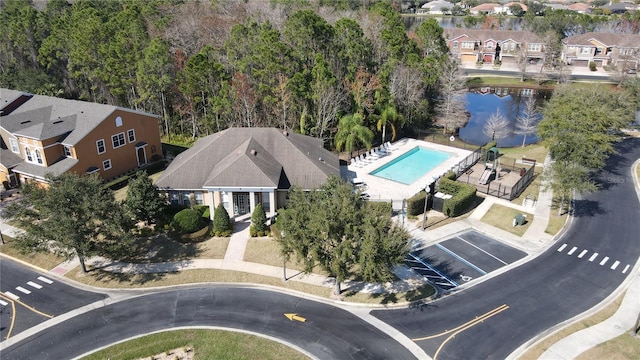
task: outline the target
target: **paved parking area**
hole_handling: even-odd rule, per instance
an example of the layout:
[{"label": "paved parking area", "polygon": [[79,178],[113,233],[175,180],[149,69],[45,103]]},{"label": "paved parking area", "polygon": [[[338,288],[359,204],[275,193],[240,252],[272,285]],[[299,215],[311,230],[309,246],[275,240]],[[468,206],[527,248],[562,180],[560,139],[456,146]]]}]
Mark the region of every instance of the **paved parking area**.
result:
[{"label": "paved parking area", "polygon": [[449,290],[474,279],[480,277],[525,257],[526,253],[511,247],[493,238],[474,230],[470,230],[423,249],[410,253],[405,262],[412,270],[426,278],[434,284],[444,290]]}]

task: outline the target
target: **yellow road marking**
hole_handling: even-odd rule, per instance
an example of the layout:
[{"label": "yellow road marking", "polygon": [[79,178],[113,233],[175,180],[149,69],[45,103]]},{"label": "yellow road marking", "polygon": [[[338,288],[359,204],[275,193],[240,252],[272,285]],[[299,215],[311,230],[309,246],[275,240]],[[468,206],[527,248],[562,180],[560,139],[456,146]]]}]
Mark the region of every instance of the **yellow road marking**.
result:
[{"label": "yellow road marking", "polygon": [[439,353],[446,343],[453,338],[458,334],[463,331],[478,324],[491,317],[499,313],[508,309],[509,308],[505,303],[499,307],[467,323],[460,327],[444,341],[442,343],[436,351],[432,360],[436,360]]},{"label": "yellow road marking", "polygon": [[10,301],[12,308],[11,324],[10,324],[8,332],[6,338],[5,336],[5,341],[7,338],[8,340],[11,335],[14,326],[16,315],[15,304],[13,300],[5,296],[1,293],[0,292],[0,297],[2,297]]},{"label": "yellow road marking", "polygon": [[52,318],[55,316],[51,315],[50,315],[40,311],[24,303],[19,300],[15,300],[8,297],[7,296],[0,293],[0,297],[2,297],[9,300],[13,302],[15,302],[36,313],[45,317]]},{"label": "yellow road marking", "polygon": [[284,314],[289,320],[293,321],[295,320],[301,322],[306,322],[306,318],[299,316],[295,313],[286,313]]},{"label": "yellow road marking", "polygon": [[462,328],[471,323],[475,323],[478,319],[482,319],[487,318],[494,315],[495,312],[504,307],[508,308],[509,307],[505,304],[504,304],[486,313],[475,318],[475,319],[462,324],[455,328],[448,330],[445,331],[441,333],[424,337],[411,339],[413,340],[411,341],[418,341],[430,339],[442,336],[458,330],[458,329]]}]

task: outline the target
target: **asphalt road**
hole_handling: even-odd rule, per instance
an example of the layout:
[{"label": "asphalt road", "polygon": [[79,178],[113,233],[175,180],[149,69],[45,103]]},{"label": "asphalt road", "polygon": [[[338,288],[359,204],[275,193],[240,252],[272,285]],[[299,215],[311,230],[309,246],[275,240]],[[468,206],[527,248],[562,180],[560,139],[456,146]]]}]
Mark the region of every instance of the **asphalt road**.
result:
[{"label": "asphalt road", "polygon": [[[199,326],[209,326],[226,327],[259,333],[282,339],[303,349],[319,359],[411,359],[415,358],[405,347],[375,327],[346,311],[333,306],[279,293],[260,289],[209,286],[190,289],[172,290],[146,295],[119,302],[82,314],[28,338],[2,351],[2,359],[57,359],[72,358],[124,339],[141,334],[178,327]],[[292,321],[285,317],[284,313],[296,313],[307,322]]]},{"label": "asphalt road", "polygon": [[[640,155],[640,139],[630,139],[618,144],[620,154],[611,157],[605,170],[600,173],[601,190],[576,201],[573,226],[554,246],[533,260],[514,269],[461,292],[441,299],[427,306],[398,310],[374,310],[372,314],[393,326],[411,338],[431,356],[440,359],[504,359],[521,345],[546,330],[595,306],[615,290],[631,272],[622,273],[624,264],[634,265],[640,256],[640,207],[631,176],[630,166]],[[619,261],[620,265],[612,271],[613,261]],[[566,243],[565,251],[558,251],[559,247]],[[577,257],[585,250],[589,253],[581,258]],[[578,248],[569,256],[568,249]],[[598,258],[588,261],[595,252]],[[609,258],[604,265],[600,265],[605,257]]]},{"label": "asphalt road", "polygon": [[[0,302],[0,321],[0,339],[5,341],[8,335],[13,336],[46,320],[87,304],[104,299],[106,295],[84,291],[67,285],[59,281],[54,277],[36,271],[5,258],[0,258]],[[11,296],[19,296],[17,300]]]}]

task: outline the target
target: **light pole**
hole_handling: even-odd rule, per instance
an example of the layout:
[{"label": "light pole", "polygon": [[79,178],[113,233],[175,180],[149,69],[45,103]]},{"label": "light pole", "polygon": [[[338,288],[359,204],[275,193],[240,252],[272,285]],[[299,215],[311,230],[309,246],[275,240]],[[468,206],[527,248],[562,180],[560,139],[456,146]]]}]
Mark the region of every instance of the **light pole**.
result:
[{"label": "light pole", "polygon": [[[286,281],[287,281],[286,268],[286,257],[287,255],[283,252],[282,257],[283,255],[283,280]],[[286,248],[285,237],[285,233],[283,229],[280,233],[281,237],[281,241],[283,242],[283,249]]]}]

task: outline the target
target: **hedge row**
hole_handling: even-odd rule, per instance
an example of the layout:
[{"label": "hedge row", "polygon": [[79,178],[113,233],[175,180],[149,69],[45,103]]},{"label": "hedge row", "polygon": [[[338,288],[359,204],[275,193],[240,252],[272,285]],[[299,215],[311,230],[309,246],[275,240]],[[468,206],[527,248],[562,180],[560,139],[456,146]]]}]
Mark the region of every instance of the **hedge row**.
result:
[{"label": "hedge row", "polygon": [[456,182],[446,178],[444,178],[439,180],[438,191],[443,193],[452,195],[453,198],[445,199],[443,205],[443,214],[452,217],[459,216],[472,205],[475,199],[477,189],[473,186]]},{"label": "hedge row", "polygon": [[407,200],[407,216],[416,216],[423,213],[425,206],[425,202],[427,198],[427,194],[425,191],[421,191],[412,197]]}]

